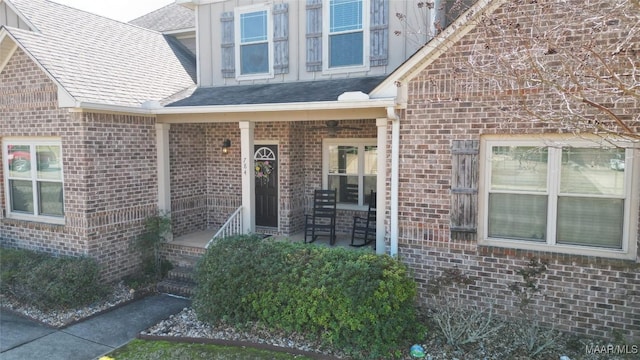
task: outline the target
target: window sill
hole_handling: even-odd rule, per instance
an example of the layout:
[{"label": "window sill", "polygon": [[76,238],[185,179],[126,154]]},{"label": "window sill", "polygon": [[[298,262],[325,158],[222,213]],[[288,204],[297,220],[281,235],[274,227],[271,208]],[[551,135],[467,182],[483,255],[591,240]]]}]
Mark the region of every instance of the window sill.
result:
[{"label": "window sill", "polygon": [[637,257],[635,245],[627,250],[617,249],[612,249],[596,247],[561,245],[549,245],[545,243],[537,243],[525,241],[498,239],[485,239],[477,241],[479,245],[514,249],[558,253],[571,255],[588,256],[606,258],[629,260],[635,260]]},{"label": "window sill", "polygon": [[10,220],[23,221],[41,223],[45,224],[58,225],[64,225],[66,224],[64,216],[61,218],[45,216],[36,216],[11,213],[10,213],[3,219]]},{"label": "window sill", "polygon": [[273,73],[266,73],[262,74],[258,74],[242,75],[237,74],[235,79],[239,82],[245,81],[262,80],[266,80],[273,79],[274,77]]},{"label": "window sill", "polygon": [[329,68],[323,68],[322,74],[325,75],[341,74],[345,74],[359,72],[365,72],[369,71],[369,67],[365,65],[356,65],[354,66],[349,66]]}]

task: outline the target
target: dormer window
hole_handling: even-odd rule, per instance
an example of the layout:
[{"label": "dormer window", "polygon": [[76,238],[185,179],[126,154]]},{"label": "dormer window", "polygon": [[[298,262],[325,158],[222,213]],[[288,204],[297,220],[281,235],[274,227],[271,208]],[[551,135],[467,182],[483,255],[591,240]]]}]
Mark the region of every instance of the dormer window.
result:
[{"label": "dormer window", "polygon": [[264,6],[240,9],[236,14],[236,28],[235,32],[236,36],[236,76],[239,78],[260,78],[272,76],[273,62],[273,40],[270,9]]}]

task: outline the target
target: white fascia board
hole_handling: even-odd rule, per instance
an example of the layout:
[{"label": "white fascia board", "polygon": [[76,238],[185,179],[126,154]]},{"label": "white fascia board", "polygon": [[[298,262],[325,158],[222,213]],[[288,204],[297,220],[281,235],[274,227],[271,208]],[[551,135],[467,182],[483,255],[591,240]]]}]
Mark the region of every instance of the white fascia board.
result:
[{"label": "white fascia board", "polygon": [[443,31],[426,44],[389,75],[384,81],[371,91],[371,96],[373,97],[379,94],[385,94],[391,86],[402,86],[408,82],[452,47],[458,41],[476,27],[478,18],[484,14],[491,13],[506,2],[508,0],[478,0],[473,6],[460,16],[450,25]]},{"label": "white fascia board", "polygon": [[223,2],[228,1],[229,0],[176,0],[175,3],[179,5],[185,6],[189,8],[192,8],[199,5],[203,5],[207,4]]},{"label": "white fascia board", "polygon": [[308,111],[332,109],[333,110],[352,109],[385,108],[391,106],[395,106],[395,98],[382,98],[380,99],[375,99],[355,101],[335,101],[313,102],[289,103],[244,105],[230,105],[196,106],[166,107],[159,109],[155,109],[153,113],[159,115],[184,114],[223,113],[240,113],[263,112],[300,111]]},{"label": "white fascia board", "polygon": [[4,68],[14,54],[18,47],[15,41],[10,37],[8,35],[7,31],[5,27],[0,27],[0,72],[2,72]]},{"label": "white fascia board", "polygon": [[166,35],[170,35],[175,37],[179,39],[181,38],[190,37],[195,37],[196,31],[196,27],[191,27],[193,28],[188,28],[171,30],[162,32],[162,34]]},{"label": "white fascia board", "polygon": [[105,104],[86,102],[76,102],[71,106],[65,106],[70,108],[70,111],[76,111],[80,112],[85,111],[108,112],[109,113],[123,113],[137,115],[144,115],[153,116],[156,110],[152,109],[134,106],[128,106]]},{"label": "white fascia board", "polygon": [[59,84],[57,85],[58,93],[58,107],[63,108],[69,108],[74,107],[78,104],[77,103],[76,99],[62,86]]}]

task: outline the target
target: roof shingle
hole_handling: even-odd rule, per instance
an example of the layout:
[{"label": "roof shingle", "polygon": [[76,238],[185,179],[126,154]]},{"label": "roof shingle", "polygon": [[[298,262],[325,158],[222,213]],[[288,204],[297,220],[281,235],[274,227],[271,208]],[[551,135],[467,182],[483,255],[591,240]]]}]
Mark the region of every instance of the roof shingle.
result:
[{"label": "roof shingle", "polygon": [[192,10],[174,3],[172,3],[166,6],[130,21],[130,23],[141,27],[154,30],[160,32],[167,32],[186,29],[191,29],[195,28],[195,12]]},{"label": "roof shingle", "polygon": [[211,87],[207,88],[198,88],[190,96],[167,105],[171,107],[180,106],[200,106],[233,105],[265,104],[331,101],[336,101],[340,95],[346,92],[355,92],[360,91],[367,94],[383,81],[385,77],[364,77],[362,78],[351,78],[331,80],[265,84]]},{"label": "roof shingle", "polygon": [[195,58],[157,32],[106,18],[45,0],[7,0],[40,31],[32,32],[8,27],[8,32],[29,53],[78,101],[83,102],[136,107],[149,100],[159,101],[194,85]]}]

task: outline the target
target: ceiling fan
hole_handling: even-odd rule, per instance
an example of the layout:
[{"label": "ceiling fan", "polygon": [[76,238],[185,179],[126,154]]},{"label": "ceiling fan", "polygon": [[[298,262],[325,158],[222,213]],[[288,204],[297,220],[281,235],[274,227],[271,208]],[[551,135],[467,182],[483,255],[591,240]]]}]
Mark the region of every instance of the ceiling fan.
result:
[{"label": "ceiling fan", "polygon": [[361,128],[348,126],[340,126],[338,120],[329,120],[325,122],[325,126],[315,127],[312,129],[321,130],[326,130],[329,136],[335,136],[339,131],[344,130],[361,130]]}]

